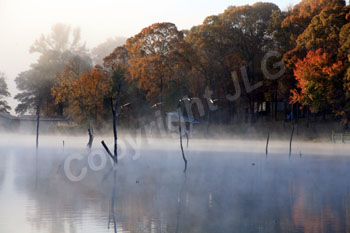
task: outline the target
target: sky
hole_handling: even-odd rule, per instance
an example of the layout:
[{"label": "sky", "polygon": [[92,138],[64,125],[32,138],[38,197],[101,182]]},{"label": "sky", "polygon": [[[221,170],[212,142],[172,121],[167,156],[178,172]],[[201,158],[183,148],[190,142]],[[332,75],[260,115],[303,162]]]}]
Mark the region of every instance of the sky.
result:
[{"label": "sky", "polygon": [[[136,34],[146,27],[154,23],[163,22],[170,22],[175,23],[180,30],[185,29],[190,29],[191,27],[202,23],[206,16],[222,13],[228,6],[233,5],[237,6],[256,3],[259,0],[146,0],[53,0],[0,0],[0,71],[5,73],[7,82],[12,96],[8,101],[13,109],[10,113],[14,113],[14,109],[17,103],[12,97],[18,92],[15,86],[14,80],[19,73],[28,69],[30,65],[36,61],[38,55],[29,53],[29,48],[38,37],[42,34],[48,34],[52,25],[58,23],[64,23],[69,24],[73,27],[80,27],[82,31],[82,39],[90,49],[103,42],[108,38],[119,36],[129,37]],[[298,0],[271,0],[267,1],[277,4],[283,10],[300,1]]]}]

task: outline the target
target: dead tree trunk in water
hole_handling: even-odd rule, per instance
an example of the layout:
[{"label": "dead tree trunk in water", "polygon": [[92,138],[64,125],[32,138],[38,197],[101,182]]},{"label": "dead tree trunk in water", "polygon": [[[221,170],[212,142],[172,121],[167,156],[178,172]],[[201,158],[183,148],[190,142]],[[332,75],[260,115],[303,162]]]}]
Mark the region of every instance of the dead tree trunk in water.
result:
[{"label": "dead tree trunk in water", "polygon": [[[121,88],[121,83],[119,83],[118,88],[115,105],[115,107],[113,107],[113,98],[111,98],[111,108],[113,116],[113,124],[114,144],[114,154],[112,154],[107,146],[104,141],[101,142],[103,146],[109,155],[113,160],[116,165],[118,163],[117,146],[117,114],[119,101]],[[117,232],[117,228],[115,212],[114,213],[115,203],[116,188],[117,176],[117,170],[115,170],[114,173],[114,179],[112,195],[112,200],[111,213],[113,218],[114,228],[114,232],[116,233]],[[109,227],[109,222],[108,224],[108,229]]]},{"label": "dead tree trunk in water", "polygon": [[189,142],[189,132],[185,132],[187,142],[186,140],[186,148],[188,148]]},{"label": "dead tree trunk in water", "polygon": [[36,113],[36,119],[37,123],[36,128],[36,149],[38,149],[39,141],[39,134],[40,118],[40,114],[41,104],[41,100],[40,100],[37,106]]},{"label": "dead tree trunk in water", "polygon": [[291,155],[292,147],[292,143],[294,132],[295,125],[294,116],[294,106],[292,103],[291,110],[291,116],[292,130],[290,138],[289,153],[289,158]]},{"label": "dead tree trunk in water", "polygon": [[93,131],[93,127],[91,127],[91,124],[89,120],[88,135],[89,133],[89,140],[87,145],[89,149],[91,149],[93,142],[94,138]]},{"label": "dead tree trunk in water", "polygon": [[186,173],[187,167],[187,160],[184,153],[182,139],[182,133],[181,120],[181,116],[180,112],[181,113],[180,109],[178,109],[179,125],[179,133],[180,143],[180,147],[182,152],[182,156],[185,164],[184,172]]},{"label": "dead tree trunk in water", "polygon": [[268,155],[268,148],[270,135],[269,131],[267,137],[266,150],[266,158]]},{"label": "dead tree trunk in water", "polygon": [[114,155],[117,163],[118,160],[117,155],[117,114],[119,101],[120,95],[121,84],[119,84],[118,89],[118,91],[115,104],[115,108],[113,110],[113,101],[111,104],[113,116],[113,124],[114,142]]},{"label": "dead tree trunk in water", "polygon": [[89,127],[88,132],[89,136],[89,140],[87,145],[89,149],[91,149],[94,137],[93,134],[93,129],[92,128],[90,129]]},{"label": "dead tree trunk in water", "polygon": [[109,155],[110,155],[116,164],[118,162],[117,147],[117,114],[119,101],[121,88],[121,82],[118,86],[118,89],[116,99],[115,106],[113,106],[113,98],[111,98],[111,108],[113,116],[113,125],[114,143],[114,154],[111,153],[104,141],[101,142],[103,146]]},{"label": "dead tree trunk in water", "polygon": [[292,130],[290,138],[289,153],[289,158],[291,155],[292,147],[292,143],[294,131],[294,123],[292,126]]}]

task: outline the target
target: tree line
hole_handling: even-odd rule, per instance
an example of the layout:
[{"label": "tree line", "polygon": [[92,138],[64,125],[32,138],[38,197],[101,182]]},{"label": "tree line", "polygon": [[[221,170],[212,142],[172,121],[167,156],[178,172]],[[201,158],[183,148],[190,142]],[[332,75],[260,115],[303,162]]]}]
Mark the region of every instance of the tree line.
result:
[{"label": "tree line", "polygon": [[[344,0],[303,0],[292,8],[283,11],[276,5],[272,3],[259,2],[252,5],[230,6],[222,13],[206,17],[202,24],[195,26],[188,30],[178,30],[175,24],[166,22],[153,24],[132,37],[128,38],[124,44],[112,49],[99,65],[92,61],[92,56],[81,41],[79,29],[72,29],[69,25],[59,24],[53,26],[50,34],[41,36],[29,50],[40,55],[39,59],[27,70],[19,74],[15,80],[20,93],[15,96],[19,103],[15,110],[19,114],[35,112],[47,115],[70,115],[73,120],[82,124],[93,124],[98,126],[110,118],[110,107],[117,92],[118,84],[123,83],[123,89],[120,95],[120,120],[136,126],[139,120],[146,116],[152,116],[157,109],[162,113],[175,110],[184,96],[190,100],[195,97],[206,103],[208,91],[211,97],[210,101],[218,107],[214,112],[210,111],[209,106],[204,104],[207,119],[214,123],[230,124],[237,122],[249,122],[253,124],[261,119],[268,120],[278,120],[279,104],[284,103],[283,119],[291,112],[322,114],[329,114],[341,120],[346,126],[350,119],[350,8]],[[285,72],[277,79],[266,79],[262,65],[265,55],[272,51],[279,55],[267,61],[267,68],[271,74],[279,72],[276,66],[282,60]],[[242,87],[247,85],[247,79],[250,86],[261,83],[258,88],[251,90],[241,88],[239,97],[232,101],[226,96],[234,96],[237,92],[237,84]],[[193,110],[195,117],[199,117],[198,111]],[[105,50],[107,46],[99,46]]]}]

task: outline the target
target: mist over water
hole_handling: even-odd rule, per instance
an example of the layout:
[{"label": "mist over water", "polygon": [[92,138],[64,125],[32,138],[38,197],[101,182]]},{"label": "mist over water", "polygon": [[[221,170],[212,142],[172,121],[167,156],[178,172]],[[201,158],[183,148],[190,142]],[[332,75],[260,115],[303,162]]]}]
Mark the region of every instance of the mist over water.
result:
[{"label": "mist over water", "polygon": [[[350,204],[349,181],[349,145],[343,144],[307,143],[294,142],[292,156],[288,156],[289,141],[270,140],[269,156],[265,158],[265,141],[191,139],[185,151],[188,162],[187,174],[183,173],[183,164],[178,139],[154,139],[150,144],[142,143],[139,157],[135,158],[135,150],[128,146],[117,166],[116,181],[114,180],[112,164],[107,156],[105,168],[95,171],[89,167],[88,154],[86,147],[87,137],[69,137],[62,135],[40,137],[40,149],[36,154],[33,135],[2,135],[0,151],[0,228],[2,232],[114,232],[112,208],[115,214],[117,232],[312,232],[344,232],[348,229]],[[70,168],[73,175],[79,175],[83,169],[87,168],[86,176],[82,180],[74,182],[69,179],[64,169],[64,161],[73,154],[83,155],[83,159],[71,161]],[[103,152],[100,142],[102,138],[111,146],[112,138],[104,137],[96,138],[92,150]],[[102,161],[96,156],[93,160],[97,167]],[[120,135],[120,141],[126,135]],[[65,139],[65,148],[61,143]]]}]

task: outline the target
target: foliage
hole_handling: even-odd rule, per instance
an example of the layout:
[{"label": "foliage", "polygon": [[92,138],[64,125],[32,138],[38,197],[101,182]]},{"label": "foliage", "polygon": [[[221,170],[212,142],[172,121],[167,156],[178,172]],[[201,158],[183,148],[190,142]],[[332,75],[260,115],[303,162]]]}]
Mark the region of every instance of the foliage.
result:
[{"label": "foliage", "polygon": [[303,106],[310,107],[311,112],[320,112],[325,111],[328,109],[334,109],[335,104],[339,101],[338,96],[339,90],[342,86],[338,76],[342,70],[342,62],[340,61],[333,63],[329,54],[321,51],[323,50],[319,48],[316,52],[309,51],[306,57],[302,60],[298,60],[294,72],[297,82],[297,87],[299,91],[295,88],[292,92],[292,103],[299,103]]},{"label": "foliage", "polygon": [[69,99],[69,111],[75,119],[79,122],[83,120],[88,120],[92,119],[96,120],[103,115],[104,108],[103,107],[103,102],[105,97],[111,90],[111,81],[106,75],[101,72],[96,68],[94,68],[90,71],[86,72],[82,74],[78,73],[74,69],[66,70],[67,75],[63,75],[61,79],[59,84],[52,90],[53,95],[57,104],[63,100],[61,99]]},{"label": "foliage", "polygon": [[111,53],[116,47],[125,45],[126,39],[125,37],[116,37],[114,38],[110,38],[108,39],[91,50],[91,58],[95,66],[96,65],[102,65],[103,63],[103,59]]},{"label": "foliage", "polygon": [[56,24],[51,28],[51,33],[47,35],[43,35],[33,43],[29,52],[41,54],[38,60],[35,64],[32,64],[30,69],[19,74],[16,80],[17,87],[20,91],[20,93],[14,97],[20,102],[16,108],[16,112],[22,114],[27,112],[31,112],[35,109],[40,108],[44,114],[48,115],[57,114],[62,115],[63,111],[61,104],[55,104],[55,102],[51,95],[51,89],[57,81],[57,77],[61,74],[67,62],[74,58],[75,56],[79,56],[83,59],[89,61],[86,52],[85,45],[81,44],[80,39],[80,29],[78,28],[72,30],[69,25],[61,24]]},{"label": "foliage", "polygon": [[127,50],[130,57],[128,62],[130,66],[129,67],[130,79],[137,81],[137,87],[145,91],[146,92],[146,96],[149,101],[154,103],[163,102],[163,98],[169,87],[169,83],[173,78],[175,76],[173,72],[172,67],[174,61],[171,55],[172,53],[183,40],[183,33],[177,30],[176,25],[169,23],[161,23],[157,24],[154,24],[144,29],[139,33],[133,37],[128,39],[125,47]]},{"label": "foliage", "polygon": [[[229,123],[235,118],[239,120],[241,114],[245,120],[250,114],[252,123],[257,117],[255,106],[267,101],[267,113],[272,109],[268,107],[273,104],[276,112],[278,102],[283,101],[287,104],[297,104],[314,112],[323,112],[331,110],[346,122],[350,120],[350,24],[350,7],[345,5],[344,0],[303,0],[288,11],[281,11],[275,4],[260,2],[250,5],[228,7],[225,11],[217,15],[208,16],[202,23],[187,30],[179,31],[175,24],[166,22],[150,25],[134,36],[127,39],[125,44],[119,43],[119,39],[108,40],[92,50],[92,57],[95,63],[101,64],[91,69],[91,60],[87,55],[84,44],[80,43],[80,31],[61,24],[53,26],[51,33],[38,39],[32,46],[30,51],[39,53],[40,57],[30,70],[21,73],[16,80],[18,89],[22,92],[15,97],[20,103],[15,110],[19,113],[30,111],[39,105],[46,114],[57,113],[71,115],[78,121],[93,119],[107,118],[110,114],[106,114],[117,91],[118,84],[123,82],[123,91],[120,97],[121,106],[128,106],[128,109],[121,109],[120,114],[129,113],[124,119],[136,119],[153,111],[152,106],[164,111],[172,111],[183,96],[204,98],[206,88],[212,91],[212,98],[219,100],[214,104],[219,105],[220,114],[216,121]],[[267,80],[261,67],[262,60],[269,51],[278,51],[283,57],[286,71],[279,80]],[[242,97],[232,103],[226,96],[235,94],[237,88],[232,79],[232,74],[235,70],[238,75],[238,81]],[[247,82],[243,82],[243,76],[248,79],[250,86],[262,81],[264,85],[252,91],[245,91]],[[266,64],[272,68],[281,58],[273,57]]]},{"label": "foliage", "polygon": [[5,98],[9,97],[10,96],[5,78],[5,74],[1,72],[0,73],[0,112],[4,112],[9,113],[9,112],[11,109],[11,108],[8,104]]}]

